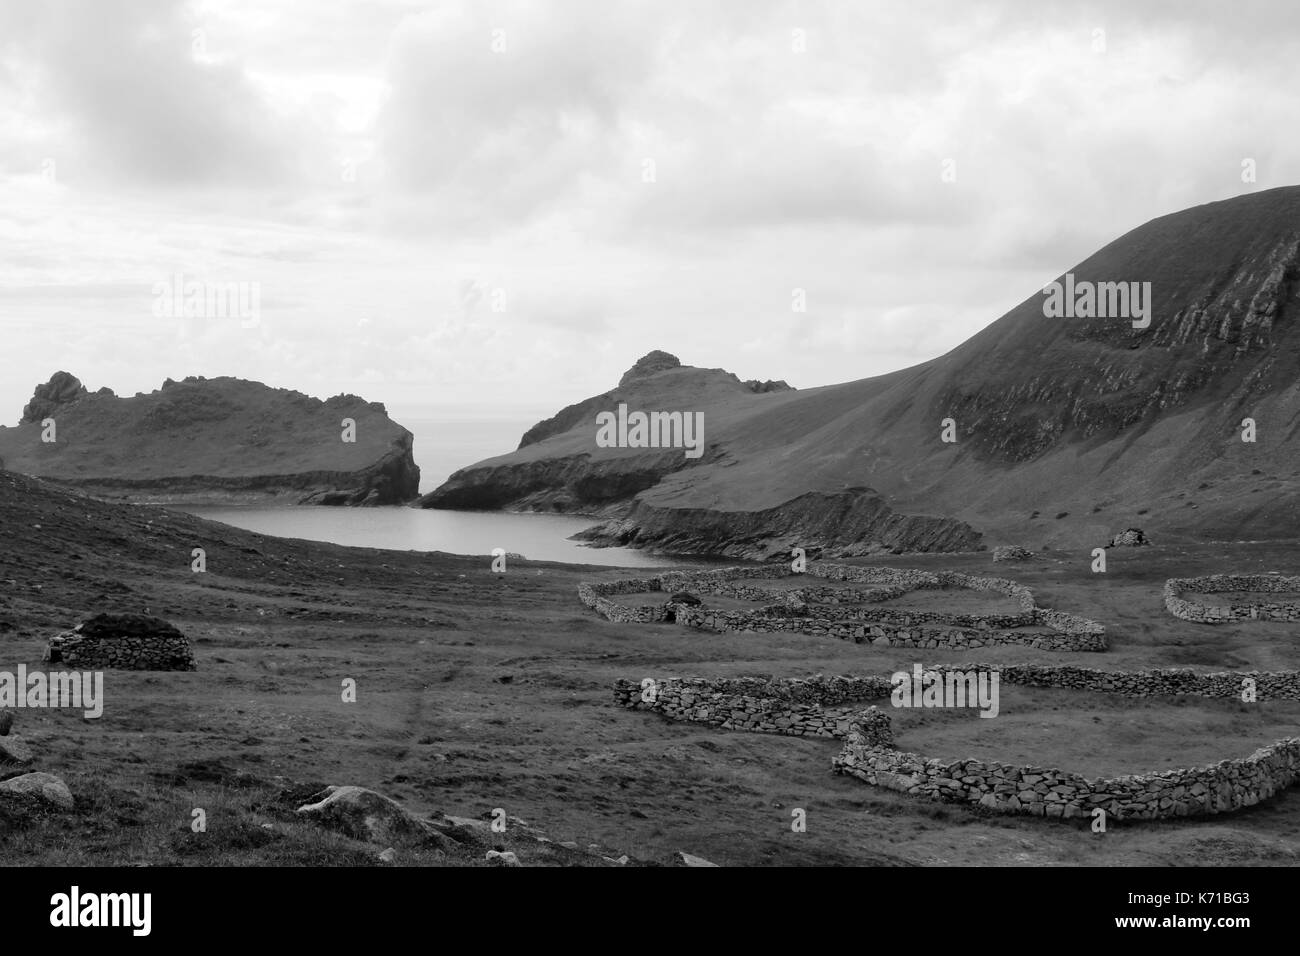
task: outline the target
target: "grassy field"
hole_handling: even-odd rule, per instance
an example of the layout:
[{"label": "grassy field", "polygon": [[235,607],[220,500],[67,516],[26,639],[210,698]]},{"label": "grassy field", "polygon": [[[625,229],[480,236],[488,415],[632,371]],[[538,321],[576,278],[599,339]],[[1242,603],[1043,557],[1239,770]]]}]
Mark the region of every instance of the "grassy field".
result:
[{"label": "grassy field", "polygon": [[[499,807],[562,841],[655,862],[683,850],[721,864],[1294,864],[1300,861],[1300,794],[1292,791],[1239,814],[1200,821],[1120,825],[1095,835],[1083,824],[994,816],[877,790],[829,771],[840,743],[715,730],[614,707],[610,686],[620,677],[891,672],[923,663],[970,661],[973,655],[878,648],[792,634],[708,635],[674,626],[613,625],[580,606],[576,584],[645,573],[520,561],[493,575],[490,558],[391,552],[274,539],[158,509],[103,504],[0,472],[0,669],[38,666],[47,636],[101,610],[148,612],[175,622],[193,641],[199,669],[191,673],[108,672],[104,717],[92,721],[67,710],[19,710],[14,728],[39,754],[34,768],[62,776],[78,801],[75,813],[51,815],[20,802],[0,802],[0,863],[11,864],[377,865],[378,847],[323,830],[292,812],[327,783],[377,789],[417,813],[480,817]],[[893,557],[885,564],[1009,576],[1033,588],[1040,603],[1106,623],[1113,647],[1108,654],[1053,654],[1016,647],[983,648],[979,662],[1048,661],[1118,669],[1158,666],[1283,669],[1300,667],[1295,628],[1265,621],[1213,626],[1179,622],[1165,612],[1160,591],[1165,578],[1225,571],[1292,571],[1286,545],[1217,545],[1110,552],[1108,573],[1091,574],[1089,554],[1057,552],[1009,571],[985,554]],[[900,743],[927,755],[1001,758],[1099,773],[1138,772],[1241,756],[1277,736],[1300,734],[1297,704],[1262,704],[1253,709],[1193,700],[1142,701],[1007,686],[999,718],[895,710]],[[484,846],[398,846],[398,863],[482,863]],[[599,860],[556,848],[536,861],[557,864]],[[208,573],[189,570],[193,547],[207,550]],[[807,810],[807,832],[791,832],[793,808]],[[193,809],[207,811],[207,833],[190,831]],[[341,699],[344,680],[356,680],[356,703]],[[0,778],[28,769],[5,765]]]}]

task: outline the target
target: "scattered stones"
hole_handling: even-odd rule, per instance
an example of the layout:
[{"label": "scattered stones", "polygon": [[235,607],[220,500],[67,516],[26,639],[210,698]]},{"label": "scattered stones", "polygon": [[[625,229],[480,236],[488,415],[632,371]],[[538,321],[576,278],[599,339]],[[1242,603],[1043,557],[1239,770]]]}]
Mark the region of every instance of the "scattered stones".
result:
[{"label": "scattered stones", "polygon": [[198,669],[186,636],[164,619],[136,614],[101,614],[80,623],[75,629],[51,637],[42,659],[46,663],[64,663],[71,667],[88,669],[169,670],[191,671]]},{"label": "scattered stones", "polygon": [[32,772],[0,782],[0,794],[10,793],[36,796],[53,806],[69,811],[75,809],[75,802],[67,785],[58,777],[52,774],[41,772]]}]

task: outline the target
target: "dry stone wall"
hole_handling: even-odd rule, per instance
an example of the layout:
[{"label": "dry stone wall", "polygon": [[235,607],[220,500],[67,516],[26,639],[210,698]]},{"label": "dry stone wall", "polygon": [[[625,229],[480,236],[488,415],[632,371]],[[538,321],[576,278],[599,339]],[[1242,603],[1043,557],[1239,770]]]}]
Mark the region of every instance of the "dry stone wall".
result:
[{"label": "dry stone wall", "polygon": [[956,664],[946,665],[938,670],[998,670],[1002,682],[1031,686],[1107,692],[1134,698],[1167,697],[1187,695],[1218,699],[1242,699],[1245,682],[1249,680],[1258,700],[1300,700],[1300,671],[1267,672],[1245,671],[1201,673],[1185,668],[1151,669],[1133,672],[1121,672],[1070,666],[1024,664],[1020,665]]},{"label": "dry stone wall", "polygon": [[1167,580],[1164,589],[1164,597],[1167,610],[1176,617],[1192,622],[1213,624],[1245,620],[1265,620],[1300,621],[1300,600],[1290,603],[1265,601],[1218,606],[1204,604],[1184,597],[1183,593],[1201,593],[1206,594],[1232,592],[1290,593],[1300,599],[1300,577],[1286,577],[1279,575],[1263,574],[1259,575],[1219,575]]},{"label": "dry stone wall", "polygon": [[877,786],[944,801],[974,804],[996,812],[1028,814],[1060,820],[1089,816],[1100,806],[1112,820],[1148,820],[1219,814],[1254,805],[1292,784],[1300,774],[1300,737],[1284,738],[1241,759],[1225,760],[1209,766],[1091,780],[1065,771],[976,760],[940,761],[874,744],[873,735],[851,728],[846,748],[832,760],[834,770]]},{"label": "dry stone wall", "polygon": [[880,695],[879,679],[847,678],[815,679],[811,681],[783,681],[687,678],[641,682],[620,679],[615,686],[615,700],[622,707],[654,711],[670,719],[690,721],[717,727],[796,736],[845,737],[856,720],[865,738],[880,746],[893,746],[890,718],[876,708],[833,708],[825,705]]},{"label": "dry stone wall", "polygon": [[[838,589],[816,584],[794,589],[767,588],[753,581],[796,576],[786,567],[728,568],[702,572],[674,571],[657,577],[580,585],[578,592],[582,602],[616,623],[643,623],[668,620],[706,631],[741,633],[788,632],[896,647],[970,649],[999,645],[1019,645],[1054,651],[1105,651],[1107,644],[1103,625],[1077,616],[1036,606],[1031,590],[1013,581],[946,571],[938,572],[809,562],[807,572],[809,577],[870,585],[863,589]],[[875,603],[918,589],[957,587],[1003,594],[1017,602],[1018,612],[994,614],[959,614],[898,608],[848,606],[820,603],[830,601]],[[632,606],[611,599],[617,595],[655,591],[719,595],[769,604],[755,611],[731,610],[673,603]],[[1047,627],[1050,631],[1015,630],[1032,626]]]},{"label": "dry stone wall", "polygon": [[[895,750],[889,714],[872,705],[865,708],[844,705],[888,698],[892,681],[882,676],[819,676],[809,679],[730,678],[722,679],[685,678],[639,682],[621,679],[615,687],[615,700],[623,707],[655,711],[670,719],[698,722],[722,728],[801,736],[844,737],[845,747],[832,761],[833,770],[871,784],[925,798],[978,806],[993,812],[1026,814],[1053,819],[1089,818],[1098,807],[1115,821],[1164,819],[1213,815],[1252,806],[1288,787],[1300,776],[1300,737],[1287,737],[1244,757],[1207,766],[1095,779],[1056,769],[971,759],[944,761]],[[968,664],[934,668],[940,672],[997,670],[1003,682],[1104,691],[1138,697],[1191,694],[1237,699],[1247,678],[1257,683],[1260,699],[1300,699],[1300,672],[1242,672],[1199,674],[1181,669],[1110,672],[1074,667]]]}]

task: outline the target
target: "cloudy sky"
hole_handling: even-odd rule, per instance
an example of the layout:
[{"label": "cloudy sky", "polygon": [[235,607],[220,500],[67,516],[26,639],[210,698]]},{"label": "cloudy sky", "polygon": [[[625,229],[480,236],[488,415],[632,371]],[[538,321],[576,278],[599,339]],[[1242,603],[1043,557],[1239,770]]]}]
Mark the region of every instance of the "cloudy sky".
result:
[{"label": "cloudy sky", "polygon": [[[553,2],[0,0],[0,422],[13,423],[35,384],[61,368],[122,394],[153,390],[167,377],[237,375],[324,396],[350,391],[387,403],[393,415],[505,419],[514,434],[562,405],[607,389],[640,354],[662,347],[690,363],[808,386],[855,379],[913,364],[948,350],[1111,239],[1158,214],[1300,179],[1300,131],[1293,108],[1300,14],[1295,2],[836,2],[560,0]],[[156,316],[156,284],[180,273],[189,281],[257,284],[259,320]],[[792,310],[794,289],[805,290],[806,312]]]}]

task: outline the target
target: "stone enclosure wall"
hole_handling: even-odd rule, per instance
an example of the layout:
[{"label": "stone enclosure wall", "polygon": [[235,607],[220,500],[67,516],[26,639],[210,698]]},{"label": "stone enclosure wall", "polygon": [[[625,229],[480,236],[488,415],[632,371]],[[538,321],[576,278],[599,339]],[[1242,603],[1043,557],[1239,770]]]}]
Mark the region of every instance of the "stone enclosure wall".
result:
[{"label": "stone enclosure wall", "polygon": [[[897,647],[934,648],[973,648],[1013,644],[1060,651],[1103,651],[1107,648],[1104,626],[1077,616],[1036,606],[1031,590],[1012,581],[957,573],[839,565],[810,561],[806,572],[809,577],[871,585],[863,589],[837,589],[815,584],[796,589],[765,588],[755,580],[796,576],[786,567],[729,568],[702,572],[674,571],[658,577],[579,585],[578,594],[583,603],[617,623],[673,620],[683,625],[714,632],[758,633],[789,632]],[[810,608],[810,602],[835,601],[876,603],[918,589],[956,587],[1001,593],[1017,601],[1019,612],[995,614],[955,614],[945,612],[823,604]],[[648,591],[720,595],[768,604],[755,611],[734,611],[670,602],[635,607],[610,600],[611,596]],[[1024,632],[1011,629],[1036,625],[1051,628],[1051,632]]]},{"label": "stone enclosure wall", "polygon": [[1167,610],[1176,617],[1192,622],[1213,624],[1244,620],[1267,620],[1300,621],[1300,601],[1293,603],[1257,602],[1218,606],[1212,606],[1184,598],[1183,593],[1261,592],[1266,593],[1291,593],[1300,599],[1300,577],[1286,577],[1279,575],[1261,574],[1257,575],[1212,575],[1200,577],[1168,580],[1164,588],[1164,597]]},{"label": "stone enclosure wall", "polygon": [[[880,678],[838,678],[772,681],[757,678],[712,680],[700,678],[657,680],[645,683],[622,679],[615,684],[615,700],[622,707],[654,711],[670,719],[701,723],[722,728],[797,736],[846,737],[854,721],[860,724],[865,737],[882,746],[892,746],[893,738],[888,716],[875,708],[828,708],[824,705],[881,695]],[[883,681],[886,693],[889,681]]]},{"label": "stone enclosure wall", "polygon": [[1057,819],[1089,816],[1099,806],[1114,820],[1147,820],[1218,814],[1252,806],[1292,784],[1300,775],[1300,737],[1284,738],[1245,757],[1208,766],[1092,780],[1060,770],[973,760],[946,763],[874,744],[871,733],[857,733],[853,727],[844,750],[832,760],[835,771],[880,787],[945,801],[972,803],[997,812],[1022,813]]},{"label": "stone enclosure wall", "polygon": [[[833,770],[871,784],[935,800],[973,804],[994,812],[1027,814],[1056,819],[1087,817],[1099,806],[1114,820],[1146,820],[1211,815],[1251,806],[1292,784],[1300,775],[1300,738],[1284,738],[1245,757],[1208,766],[1096,779],[1060,770],[971,759],[947,762],[895,750],[889,714],[873,706],[841,706],[889,697],[891,680],[880,676],[819,677],[804,680],[752,678],[656,680],[646,684],[624,679],[615,684],[615,699],[620,706],[655,711],[670,719],[698,722],[722,728],[791,735],[845,738],[845,747],[832,761]],[[941,672],[998,670],[1002,682],[1107,691],[1135,697],[1186,694],[1237,699],[1246,678],[1256,681],[1260,699],[1300,699],[1300,672],[1267,673],[1253,672],[1198,674],[1180,669],[1118,673],[1074,667],[967,664],[932,668]]]}]

